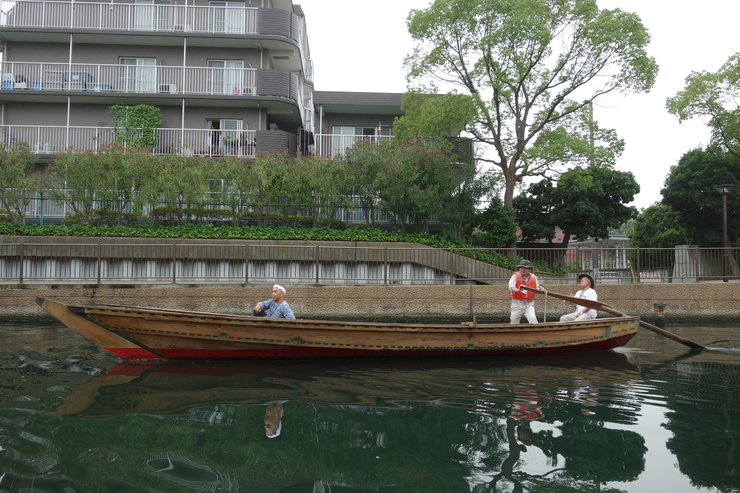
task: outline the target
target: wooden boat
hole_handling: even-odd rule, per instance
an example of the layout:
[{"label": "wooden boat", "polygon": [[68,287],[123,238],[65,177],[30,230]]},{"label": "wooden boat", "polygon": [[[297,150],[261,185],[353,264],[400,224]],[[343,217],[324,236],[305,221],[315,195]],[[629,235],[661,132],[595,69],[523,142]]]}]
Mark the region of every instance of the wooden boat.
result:
[{"label": "wooden boat", "polygon": [[380,323],[312,320],[293,320],[151,308],[104,305],[71,305],[45,298],[37,298],[36,303],[69,328],[110,352],[124,359],[231,359],[260,358],[391,356],[440,356],[561,353],[586,351],[607,350],[625,345],[638,331],[639,317],[600,318],[582,322],[523,324],[479,324],[474,321],[457,324]]}]

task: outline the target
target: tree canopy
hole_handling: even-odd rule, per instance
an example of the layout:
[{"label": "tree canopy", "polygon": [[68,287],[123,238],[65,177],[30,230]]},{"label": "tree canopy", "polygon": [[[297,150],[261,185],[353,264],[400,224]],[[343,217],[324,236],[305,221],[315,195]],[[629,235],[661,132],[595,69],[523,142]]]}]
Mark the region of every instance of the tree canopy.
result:
[{"label": "tree canopy", "polygon": [[731,243],[737,245],[738,239],[737,231],[740,227],[740,159],[730,154],[711,150],[695,149],[683,155],[678,164],[672,167],[666,179],[664,187],[661,192],[663,196],[663,203],[670,207],[678,214],[680,222],[685,228],[689,241],[700,246],[722,246],[722,197],[714,187],[719,184],[733,184],[736,188],[727,196],[728,208],[728,230]]},{"label": "tree canopy", "polygon": [[599,129],[590,118],[584,128],[584,114],[595,100],[614,91],[647,92],[653,85],[658,68],[655,60],[645,52],[650,36],[637,15],[619,10],[600,10],[594,0],[437,0],[428,9],[411,11],[407,20],[409,32],[418,45],[406,59],[410,84],[451,85],[469,97],[477,112],[465,129],[492,151],[480,158],[501,169],[505,183],[504,204],[512,206],[516,184],[529,176],[544,176],[555,168],[580,162],[593,164],[597,154],[602,163],[613,163],[622,145],[613,133]]},{"label": "tree canopy", "polygon": [[692,72],[685,80],[686,86],[673,97],[667,99],[666,106],[669,112],[678,117],[681,122],[695,118],[706,118],[712,133],[712,143],[719,146],[736,157],[740,158],[740,51],[731,56],[725,64],[716,72]]},{"label": "tree canopy", "polygon": [[563,231],[563,247],[567,247],[571,235],[577,239],[596,238],[608,238],[610,228],[616,228],[628,220],[636,216],[637,211],[634,207],[623,205],[632,201],[640,189],[632,173],[618,171],[600,167],[591,167],[586,169],[576,168],[562,174],[556,186],[549,180],[543,180],[530,186],[526,192],[515,198],[514,204],[522,233],[522,238],[527,241],[536,241],[544,238],[552,240],[556,226]]},{"label": "tree canopy", "polygon": [[680,216],[666,204],[656,203],[643,210],[631,225],[629,232],[631,246],[641,248],[673,248],[677,245],[688,243],[686,233],[680,222]]}]

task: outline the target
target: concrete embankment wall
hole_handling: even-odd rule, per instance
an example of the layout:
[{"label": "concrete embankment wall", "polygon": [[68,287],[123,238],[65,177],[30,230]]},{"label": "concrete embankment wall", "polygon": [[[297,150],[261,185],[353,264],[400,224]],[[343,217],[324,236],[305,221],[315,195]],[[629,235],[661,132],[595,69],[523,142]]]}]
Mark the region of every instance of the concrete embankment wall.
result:
[{"label": "concrete embankment wall", "polygon": [[[409,318],[414,319],[461,320],[476,317],[480,321],[508,321],[509,303],[506,286],[502,285],[448,286],[287,286],[287,298],[298,318],[401,320]],[[255,303],[269,298],[270,287],[171,286],[167,285],[119,287],[113,286],[91,287],[57,285],[44,287],[8,286],[0,290],[0,318],[4,320],[51,319],[34,301],[37,296],[78,304],[108,304],[145,306],[222,313],[250,314]],[[663,309],[666,320],[732,321],[740,323],[740,283],[702,283],[698,284],[644,284],[596,286],[601,301],[626,314],[639,315],[647,320],[656,320],[659,314],[656,310]],[[541,295],[537,297],[536,309],[541,321],[546,311],[550,322],[573,308],[569,303],[550,297],[546,299]],[[554,293],[571,295],[576,291],[576,286],[558,285],[551,288]]]}]

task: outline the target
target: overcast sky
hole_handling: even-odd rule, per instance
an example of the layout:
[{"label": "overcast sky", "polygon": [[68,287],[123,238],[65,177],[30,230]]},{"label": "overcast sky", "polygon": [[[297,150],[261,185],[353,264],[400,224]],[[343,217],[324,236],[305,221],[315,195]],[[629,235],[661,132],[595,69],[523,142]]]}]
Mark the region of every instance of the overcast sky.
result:
[{"label": "overcast sky", "polygon": [[[668,2],[657,0],[597,0],[600,8],[617,8],[638,14],[651,34],[652,41],[648,48],[650,56],[656,57],[660,70],[655,86],[649,94],[616,96],[595,105],[594,116],[602,127],[615,129],[626,142],[626,150],[617,163],[617,169],[634,173],[642,189],[633,204],[642,209],[661,199],[660,191],[669,170],[685,152],[708,143],[710,133],[701,122],[678,123],[677,119],[665,111],[665,100],[684,87],[684,78],[692,71],[716,71],[734,53],[740,50],[737,22],[740,17],[740,0],[703,0],[699,2],[684,0]],[[294,0],[303,7],[308,25],[310,47],[315,66],[315,89],[321,91],[351,91],[404,92],[406,88],[405,73],[402,64],[404,56],[410,52],[412,44],[406,28],[406,18],[409,10],[427,8],[431,0],[375,0],[368,2],[341,0]]]}]

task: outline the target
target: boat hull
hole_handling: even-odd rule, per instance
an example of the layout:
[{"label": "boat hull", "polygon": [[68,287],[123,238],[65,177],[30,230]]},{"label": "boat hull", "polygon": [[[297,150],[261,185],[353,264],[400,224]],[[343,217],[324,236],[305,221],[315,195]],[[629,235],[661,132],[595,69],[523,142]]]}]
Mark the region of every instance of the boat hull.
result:
[{"label": "boat hull", "polygon": [[639,317],[604,318],[581,322],[528,324],[408,324],[348,322],[312,320],[292,320],[135,307],[69,305],[48,299],[38,298],[37,303],[69,328],[123,359],[210,359],[294,358],[491,355],[512,354],[542,354],[608,350],[625,345],[637,332],[639,327]]}]

